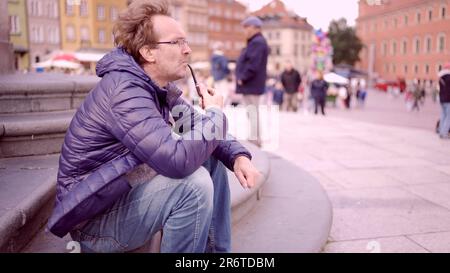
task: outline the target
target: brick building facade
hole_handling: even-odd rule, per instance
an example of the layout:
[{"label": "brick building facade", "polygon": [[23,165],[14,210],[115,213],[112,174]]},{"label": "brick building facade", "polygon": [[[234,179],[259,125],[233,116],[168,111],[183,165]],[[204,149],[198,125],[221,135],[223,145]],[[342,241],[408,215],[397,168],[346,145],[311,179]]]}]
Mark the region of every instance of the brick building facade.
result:
[{"label": "brick building facade", "polygon": [[415,78],[437,80],[437,73],[442,67],[444,63],[450,61],[450,0],[444,0],[360,0],[359,5],[359,16],[357,20],[357,33],[365,45],[360,55],[361,61],[358,66],[362,69],[368,71],[371,78],[380,78],[388,80],[394,80],[399,77],[408,80]]},{"label": "brick building facade", "polygon": [[241,24],[247,15],[247,8],[243,5],[235,0],[212,0],[208,2],[209,22],[209,27],[208,34],[210,42],[210,51],[212,45],[216,42],[222,42],[224,46],[224,53],[229,59],[236,60],[240,53],[241,49],[245,47],[245,38]]}]

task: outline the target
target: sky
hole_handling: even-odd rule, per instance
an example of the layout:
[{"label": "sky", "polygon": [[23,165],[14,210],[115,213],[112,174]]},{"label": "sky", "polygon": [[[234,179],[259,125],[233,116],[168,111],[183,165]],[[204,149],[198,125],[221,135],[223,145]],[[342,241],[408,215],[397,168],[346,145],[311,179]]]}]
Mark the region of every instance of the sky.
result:
[{"label": "sky", "polygon": [[[287,9],[295,11],[300,17],[307,17],[309,23],[316,29],[321,28],[327,31],[329,23],[333,19],[338,19],[343,17],[347,19],[347,23],[351,26],[355,26],[355,20],[358,14],[358,0],[282,0],[287,8]],[[248,6],[250,11],[255,11],[272,0],[237,0]]]}]

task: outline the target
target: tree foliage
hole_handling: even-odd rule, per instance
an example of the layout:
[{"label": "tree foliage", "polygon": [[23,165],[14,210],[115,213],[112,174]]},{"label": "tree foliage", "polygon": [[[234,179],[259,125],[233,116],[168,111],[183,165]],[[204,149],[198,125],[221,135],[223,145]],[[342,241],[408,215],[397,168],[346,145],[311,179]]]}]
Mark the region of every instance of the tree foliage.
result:
[{"label": "tree foliage", "polygon": [[343,18],[332,21],[329,26],[328,32],[328,36],[331,41],[333,48],[333,64],[348,64],[353,66],[356,62],[360,61],[359,54],[362,49],[364,45],[360,39],[356,34],[356,32],[354,28],[347,25],[347,21]]}]

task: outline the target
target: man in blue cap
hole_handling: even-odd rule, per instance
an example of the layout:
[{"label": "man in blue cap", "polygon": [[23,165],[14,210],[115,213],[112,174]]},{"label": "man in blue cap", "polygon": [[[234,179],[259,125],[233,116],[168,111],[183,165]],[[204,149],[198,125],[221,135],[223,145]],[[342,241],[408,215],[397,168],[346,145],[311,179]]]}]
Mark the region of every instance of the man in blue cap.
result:
[{"label": "man in blue cap", "polygon": [[267,64],[269,52],[269,48],[266,41],[261,32],[262,22],[258,17],[250,16],[243,21],[242,24],[247,41],[247,47],[243,49],[237,62],[236,69],[236,83],[237,81],[236,93],[241,93],[244,97],[244,102],[247,106],[247,110],[251,124],[251,128],[249,140],[259,146],[261,146],[260,119],[259,109],[260,99],[265,90],[265,84],[267,76]]}]

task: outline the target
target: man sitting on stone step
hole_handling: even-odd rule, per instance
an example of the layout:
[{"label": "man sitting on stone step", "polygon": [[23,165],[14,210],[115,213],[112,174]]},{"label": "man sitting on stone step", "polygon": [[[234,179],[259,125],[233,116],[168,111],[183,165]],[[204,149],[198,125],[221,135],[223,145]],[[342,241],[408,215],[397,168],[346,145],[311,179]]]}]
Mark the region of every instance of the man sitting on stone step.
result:
[{"label": "man sitting on stone step", "polygon": [[[102,79],[89,94],[75,115],[66,134],[59,163],[56,203],[47,228],[56,235],[62,237],[69,233],[74,240],[80,243],[82,252],[122,252],[134,250],[146,244],[156,232],[162,230],[161,252],[229,252],[231,243],[230,197],[226,171],[224,165],[233,171],[244,188],[254,186],[258,172],[251,162],[251,155],[240,143],[226,135],[226,119],[222,111],[223,98],[201,85],[200,89],[201,101],[205,114],[198,113],[180,97],[182,93],[172,82],[184,78],[191,50],[186,39],[186,34],[178,23],[168,15],[168,2],[161,0],[135,0],[120,16],[114,30],[115,43],[119,46],[100,60],[97,66],[97,75]],[[174,135],[170,119],[174,119],[178,135]]]}]

